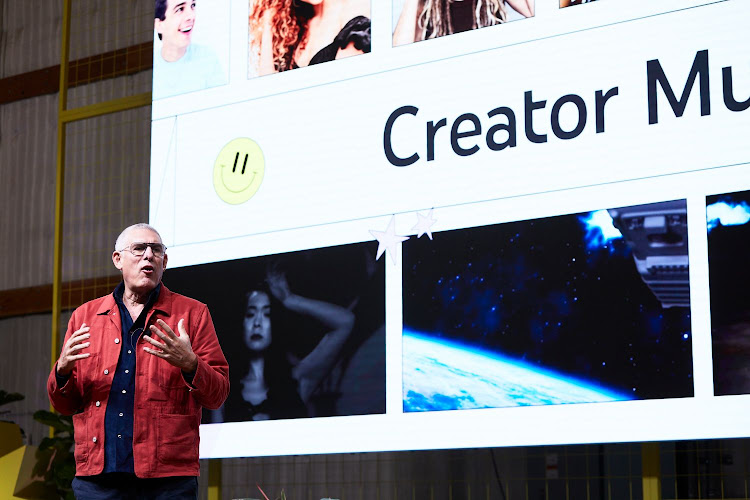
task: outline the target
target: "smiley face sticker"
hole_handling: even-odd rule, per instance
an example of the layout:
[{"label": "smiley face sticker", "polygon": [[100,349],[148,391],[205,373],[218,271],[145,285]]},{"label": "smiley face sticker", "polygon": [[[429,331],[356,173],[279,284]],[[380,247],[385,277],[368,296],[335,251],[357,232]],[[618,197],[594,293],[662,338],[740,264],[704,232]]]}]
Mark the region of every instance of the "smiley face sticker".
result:
[{"label": "smiley face sticker", "polygon": [[265,163],[262,151],[256,142],[250,138],[235,138],[223,147],[215,160],[213,172],[213,182],[215,190],[219,197],[227,203],[236,205],[246,202],[258,191],[263,179],[265,168]]}]

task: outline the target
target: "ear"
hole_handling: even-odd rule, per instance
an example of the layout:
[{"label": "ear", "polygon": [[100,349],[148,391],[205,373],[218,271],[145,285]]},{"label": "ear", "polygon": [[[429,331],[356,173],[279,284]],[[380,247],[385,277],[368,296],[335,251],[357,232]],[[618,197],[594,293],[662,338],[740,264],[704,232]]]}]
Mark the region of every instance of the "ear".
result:
[{"label": "ear", "polygon": [[167,266],[168,256],[165,252],[163,259],[163,270],[166,270]]},{"label": "ear", "polygon": [[161,34],[161,25],[162,21],[159,18],[155,18],[154,21],[154,27],[155,31],[159,34]]},{"label": "ear", "polygon": [[118,270],[122,271],[123,264],[122,264],[121,260],[121,256],[120,252],[114,251],[112,255],[112,260],[114,265]]}]

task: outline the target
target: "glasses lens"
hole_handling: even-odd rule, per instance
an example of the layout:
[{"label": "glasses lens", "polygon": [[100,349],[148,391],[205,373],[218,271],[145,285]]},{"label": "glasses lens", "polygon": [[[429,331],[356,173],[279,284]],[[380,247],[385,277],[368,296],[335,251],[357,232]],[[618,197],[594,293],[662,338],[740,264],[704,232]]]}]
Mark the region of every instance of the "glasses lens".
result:
[{"label": "glasses lens", "polygon": [[133,243],[130,248],[131,253],[135,256],[142,256],[145,252],[146,249],[148,245],[144,243]]},{"label": "glasses lens", "polygon": [[130,247],[130,251],[134,256],[139,257],[143,255],[148,247],[151,247],[153,255],[161,257],[163,256],[166,248],[163,244],[159,243],[133,243]]}]

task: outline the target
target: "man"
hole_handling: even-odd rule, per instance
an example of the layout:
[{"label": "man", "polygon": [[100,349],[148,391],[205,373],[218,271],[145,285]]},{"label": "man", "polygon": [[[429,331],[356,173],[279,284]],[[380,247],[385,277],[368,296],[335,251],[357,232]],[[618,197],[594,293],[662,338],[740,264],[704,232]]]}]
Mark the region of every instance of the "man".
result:
[{"label": "man", "polygon": [[127,227],[117,239],[112,257],[114,265],[122,273],[123,281],[111,294],[91,301],[76,309],[69,322],[61,354],[48,378],[48,394],[53,405],[61,414],[74,414],[76,474],[73,485],[76,498],[197,498],[199,427],[202,407],[216,409],[222,405],[229,392],[228,365],[221,349],[206,305],[168,290],[160,281],[167,264],[166,248],[155,228],[143,223]]},{"label": "man", "polygon": [[161,49],[155,44],[153,91],[153,100],[207,88],[226,83],[226,76],[214,52],[209,48],[191,43],[196,17],[196,2],[181,0],[155,0],[155,29],[161,42]]}]

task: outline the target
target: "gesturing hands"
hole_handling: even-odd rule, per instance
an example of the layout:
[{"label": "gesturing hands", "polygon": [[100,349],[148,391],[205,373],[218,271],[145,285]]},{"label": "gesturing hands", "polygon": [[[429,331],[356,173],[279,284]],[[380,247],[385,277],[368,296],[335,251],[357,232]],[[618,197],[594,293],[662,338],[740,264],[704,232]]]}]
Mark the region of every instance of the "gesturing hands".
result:
[{"label": "gesturing hands", "polygon": [[62,376],[68,376],[72,371],[73,367],[78,360],[89,357],[91,353],[80,353],[81,350],[89,346],[91,342],[83,342],[90,337],[90,329],[84,322],[80,329],[76,330],[71,336],[65,344],[57,364],[57,373]]},{"label": "gesturing hands", "polygon": [[192,349],[190,340],[187,332],[184,326],[184,319],[179,319],[178,326],[179,337],[163,320],[159,319],[156,323],[160,326],[150,325],[150,331],[162,339],[164,343],[158,341],[148,335],[144,335],[144,339],[159,350],[147,347],[143,347],[144,351],[164,359],[174,366],[179,368],[186,373],[191,373],[197,368],[198,360]]}]

